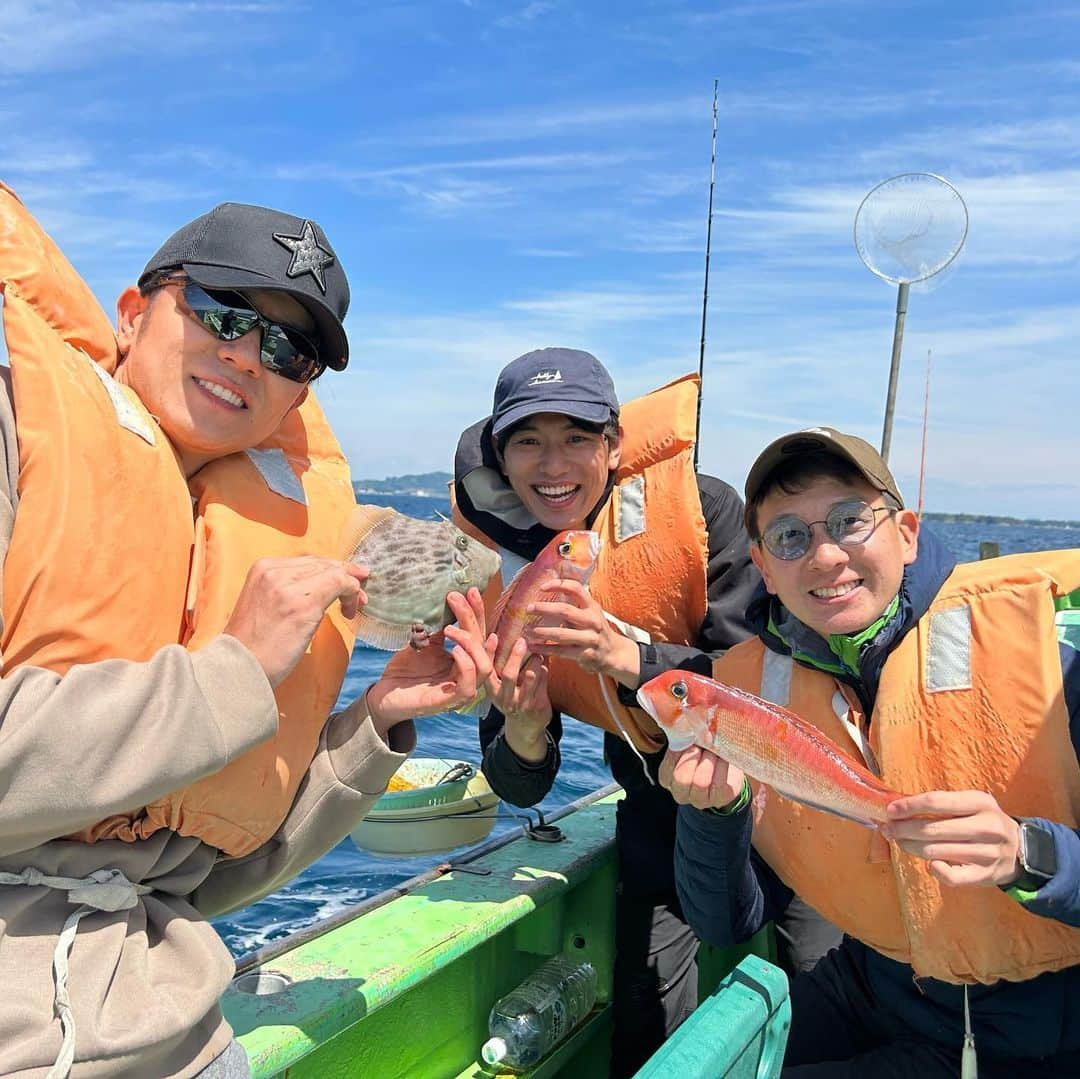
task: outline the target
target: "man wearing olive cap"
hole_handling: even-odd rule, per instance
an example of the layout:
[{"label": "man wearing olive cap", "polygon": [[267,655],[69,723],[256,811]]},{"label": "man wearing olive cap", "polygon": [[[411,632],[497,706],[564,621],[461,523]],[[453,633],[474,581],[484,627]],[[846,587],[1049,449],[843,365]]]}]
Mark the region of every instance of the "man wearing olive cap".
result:
[{"label": "man wearing olive cap", "polygon": [[667,755],[661,777],[680,803],[675,875],[688,920],[702,938],[723,945],[744,939],[783,910],[794,890],[846,932],[844,942],[791,984],[792,1024],[783,1074],[788,1077],[931,1077],[964,1075],[999,1076],[1080,1074],[1080,773],[1080,663],[1055,631],[1055,604],[1080,586],[1080,551],[1039,552],[959,565],[906,505],[881,455],[861,439],[824,426],[786,435],[763,450],[746,482],[746,522],[764,585],[747,612],[756,635],[713,664],[713,677],[789,708],[899,792],[879,832],[760,788],[756,798],[743,772],[698,746]]}]

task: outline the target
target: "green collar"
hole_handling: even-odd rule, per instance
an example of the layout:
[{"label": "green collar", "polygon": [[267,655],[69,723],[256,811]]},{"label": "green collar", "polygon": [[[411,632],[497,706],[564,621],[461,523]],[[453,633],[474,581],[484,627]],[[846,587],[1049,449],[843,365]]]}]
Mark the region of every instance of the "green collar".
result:
[{"label": "green collar", "polygon": [[862,649],[869,641],[873,640],[880,631],[896,614],[899,608],[899,595],[897,595],[879,618],[869,626],[856,634],[833,634],[828,637],[829,648],[841,661],[844,666],[858,676]]}]

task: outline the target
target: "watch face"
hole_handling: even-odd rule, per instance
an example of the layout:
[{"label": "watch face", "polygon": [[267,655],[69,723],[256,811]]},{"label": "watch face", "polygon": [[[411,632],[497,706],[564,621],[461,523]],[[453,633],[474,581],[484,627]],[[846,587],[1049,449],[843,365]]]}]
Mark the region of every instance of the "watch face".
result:
[{"label": "watch face", "polygon": [[1041,826],[1031,821],[1022,820],[1020,830],[1021,843],[1020,858],[1026,872],[1044,880],[1048,880],[1056,874],[1057,866],[1056,851],[1053,835]]}]

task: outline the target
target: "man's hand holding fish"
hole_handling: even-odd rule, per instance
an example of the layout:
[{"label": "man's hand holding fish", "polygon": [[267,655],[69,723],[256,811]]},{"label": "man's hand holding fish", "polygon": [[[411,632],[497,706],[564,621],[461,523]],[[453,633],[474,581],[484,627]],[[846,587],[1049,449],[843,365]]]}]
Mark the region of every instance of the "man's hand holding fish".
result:
[{"label": "man's hand holding fish", "polygon": [[928,861],[931,874],[943,883],[955,887],[1008,887],[1021,875],[1022,866],[1019,860],[1020,828],[1018,821],[1006,813],[990,793],[973,791],[935,791],[894,800],[887,808],[889,823],[882,828],[882,834],[910,854]]},{"label": "man's hand holding fish", "polygon": [[637,688],[640,677],[640,651],[637,642],[618,631],[585,585],[573,579],[544,581],[538,586],[540,598],[528,606],[529,613],[538,616],[541,620],[526,631],[526,639],[530,651],[548,657],[560,657],[576,663],[586,671],[607,675],[631,689]]},{"label": "man's hand holding fish", "polygon": [[548,666],[543,657],[529,654],[525,637],[521,637],[515,642],[503,667],[499,671],[493,667],[486,683],[488,696],[505,718],[504,736],[512,749],[522,760],[532,763],[543,761],[548,751],[547,730],[554,713],[548,694]]},{"label": "man's hand holding fish", "polygon": [[[465,596],[453,591],[446,596],[446,602],[458,622],[447,626],[422,650],[406,647],[391,657],[380,679],[369,688],[366,694],[367,706],[377,729],[390,727],[404,720],[449,711],[473,699],[491,672],[495,638],[486,636],[483,602],[479,591],[472,587]],[[442,647],[442,635],[455,644],[449,652]]]},{"label": "man's hand holding fish", "polygon": [[677,753],[673,751],[666,753],[660,767],[659,775],[661,784],[669,790],[677,803],[691,805],[699,809],[725,809],[740,799],[746,780],[742,771],[703,747],[692,745]]}]

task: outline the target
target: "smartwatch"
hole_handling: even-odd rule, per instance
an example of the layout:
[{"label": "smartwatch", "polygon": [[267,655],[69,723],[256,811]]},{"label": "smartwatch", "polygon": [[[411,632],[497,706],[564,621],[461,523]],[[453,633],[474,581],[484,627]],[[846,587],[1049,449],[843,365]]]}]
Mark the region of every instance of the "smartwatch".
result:
[{"label": "smartwatch", "polygon": [[1032,894],[1045,886],[1058,870],[1054,835],[1037,821],[1018,817],[1019,831],[1018,859],[1021,867],[1021,875],[1008,885],[1006,890],[1014,890]]}]

